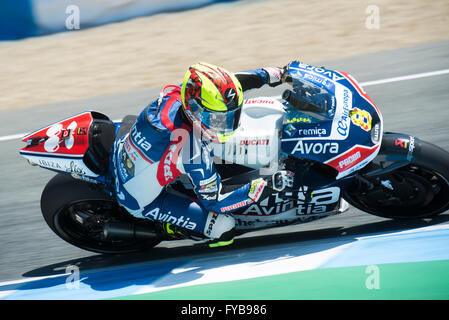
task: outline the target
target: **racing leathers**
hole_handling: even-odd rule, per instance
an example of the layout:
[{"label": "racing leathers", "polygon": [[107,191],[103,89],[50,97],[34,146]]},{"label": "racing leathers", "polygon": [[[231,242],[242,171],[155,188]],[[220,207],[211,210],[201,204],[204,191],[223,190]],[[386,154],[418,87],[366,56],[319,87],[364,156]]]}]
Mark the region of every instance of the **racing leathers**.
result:
[{"label": "racing leathers", "polygon": [[[115,142],[112,159],[115,181],[116,198],[120,204],[136,217],[147,218],[164,223],[169,223],[180,228],[189,230],[195,234],[200,234],[212,239],[217,239],[236,228],[234,218],[226,214],[257,201],[266,185],[266,181],[259,179],[247,183],[231,191],[226,191],[221,182],[221,178],[215,167],[213,149],[212,145],[194,129],[182,110],[181,91],[179,86],[168,86],[170,90],[166,93],[162,92],[160,98],[144,108],[129,132]],[[283,69],[275,68],[262,68],[234,74],[241,84],[244,91],[268,84],[272,86],[279,84]],[[167,192],[166,187],[182,175],[186,175],[192,182],[196,198],[184,197]]]}]

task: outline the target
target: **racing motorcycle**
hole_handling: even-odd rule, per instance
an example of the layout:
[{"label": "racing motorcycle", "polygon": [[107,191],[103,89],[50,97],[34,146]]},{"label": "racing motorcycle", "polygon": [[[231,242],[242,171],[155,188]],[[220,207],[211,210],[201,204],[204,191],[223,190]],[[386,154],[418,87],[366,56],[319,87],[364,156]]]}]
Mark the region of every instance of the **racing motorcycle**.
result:
[{"label": "racing motorcycle", "polygon": [[[238,233],[301,223],[342,213],[351,205],[367,213],[393,219],[416,219],[437,215],[449,209],[449,153],[434,145],[407,134],[384,132],[381,112],[364,90],[350,74],[293,61],[289,67],[284,85],[280,86],[281,98],[261,97],[245,100],[242,110],[239,129],[225,145],[214,145],[215,164],[224,184],[240,185],[260,176],[276,175],[280,166],[295,173],[293,186],[281,192],[284,186],[276,186],[268,197],[250,205],[235,204],[233,213]],[[57,173],[46,185],[41,196],[41,210],[46,223],[59,237],[80,248],[98,253],[126,253],[146,250],[169,238],[158,231],[161,222],[135,218],[116,202],[115,185],[111,167],[111,149],[115,140],[130,132],[137,117],[132,114],[115,123],[105,115],[94,111],[86,111],[26,135],[22,140],[27,145],[19,151],[30,163]],[[167,191],[185,197],[196,198],[190,180],[182,175],[167,187]]]}]

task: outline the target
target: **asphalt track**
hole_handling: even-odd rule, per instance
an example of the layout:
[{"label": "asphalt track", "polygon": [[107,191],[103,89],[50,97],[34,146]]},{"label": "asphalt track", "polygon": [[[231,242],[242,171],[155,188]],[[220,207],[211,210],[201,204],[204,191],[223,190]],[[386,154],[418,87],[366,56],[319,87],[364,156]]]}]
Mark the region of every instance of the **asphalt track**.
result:
[{"label": "asphalt track", "polygon": [[[300,247],[305,244],[333,239],[353,239],[372,234],[387,233],[417,228],[449,224],[449,212],[433,219],[403,222],[390,220],[372,216],[352,208],[343,214],[305,224],[250,233],[239,238],[233,247],[214,251],[189,241],[170,242],[161,244],[148,253],[122,256],[108,256],[91,253],[74,247],[61,240],[50,231],[41,216],[39,205],[40,193],[53,173],[29,166],[17,153],[22,143],[16,139],[0,139],[2,151],[0,166],[1,181],[0,186],[0,282],[63,274],[68,265],[75,265],[80,269],[81,275],[93,271],[125,268],[131,264],[155,264],[165,261],[179,261],[194,258],[204,258],[213,255],[222,256],[257,251],[262,262],[264,247],[279,246]],[[382,112],[385,123],[384,130],[410,134],[433,143],[449,151],[449,74],[430,77],[373,85],[365,88]],[[128,114],[136,114],[148,103],[158,96],[159,88],[151,89],[56,104],[1,111],[0,137],[10,136],[31,131],[85,110],[96,110],[105,113],[113,119],[119,119]],[[449,69],[449,40],[407,48],[358,56],[332,61],[326,61],[321,64],[329,68],[349,72],[360,82],[364,82],[438,70]],[[267,89],[261,92],[252,92],[251,95],[276,95],[280,93]],[[226,259],[220,261],[226,268]],[[271,254],[269,259],[277,259]]]}]

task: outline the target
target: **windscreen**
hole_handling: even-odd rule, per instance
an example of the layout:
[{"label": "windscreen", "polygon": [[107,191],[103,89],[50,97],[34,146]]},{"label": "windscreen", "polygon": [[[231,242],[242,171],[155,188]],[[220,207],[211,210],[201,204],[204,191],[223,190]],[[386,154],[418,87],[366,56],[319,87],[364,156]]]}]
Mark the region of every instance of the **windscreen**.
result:
[{"label": "windscreen", "polygon": [[288,102],[287,107],[290,116],[295,116],[295,110],[298,113],[304,113],[319,120],[331,119],[335,113],[336,101],[334,94],[330,93],[326,86],[334,86],[331,82],[326,83],[325,79],[320,77],[316,79],[309,79],[315,82],[309,81],[305,78],[298,77],[293,73],[289,80],[290,80],[292,86],[292,90],[286,90],[283,95],[283,98]]}]

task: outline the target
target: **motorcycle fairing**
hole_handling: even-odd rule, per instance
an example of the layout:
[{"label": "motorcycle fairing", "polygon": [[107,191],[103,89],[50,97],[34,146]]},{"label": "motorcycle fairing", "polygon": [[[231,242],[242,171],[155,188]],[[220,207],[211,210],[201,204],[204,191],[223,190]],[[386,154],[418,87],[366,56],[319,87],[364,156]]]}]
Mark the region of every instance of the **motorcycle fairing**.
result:
[{"label": "motorcycle fairing", "polygon": [[261,97],[245,100],[243,104],[240,120],[240,125],[232,137],[226,144],[214,144],[214,155],[224,161],[242,165],[247,167],[256,169],[267,166],[278,158],[280,144],[279,143],[279,135],[282,128],[282,123],[285,113],[283,105],[277,100],[270,97]]},{"label": "motorcycle fairing", "polygon": [[335,101],[325,114],[317,114],[306,112],[287,106],[287,112],[282,133],[281,148],[283,152],[302,158],[317,161],[328,165],[336,170],[336,178],[338,179],[360,169],[375,157],[379,151],[382,137],[382,117],[380,111],[371,99],[352,76],[347,73],[330,70],[307,65],[299,62],[293,62],[290,67],[289,75],[293,78],[316,87],[323,92],[327,92],[331,97],[335,97]]},{"label": "motorcycle fairing", "polygon": [[[90,124],[92,123],[93,119],[91,112],[85,112],[78,115],[73,116],[55,123],[31,133],[23,137],[22,141],[27,143],[27,146],[21,149],[21,153],[33,154],[54,155],[52,156],[62,155],[70,157],[83,156],[88,147],[88,136]],[[36,138],[39,138],[45,139],[41,143],[37,143]]]},{"label": "motorcycle fairing", "polygon": [[[33,164],[39,165],[40,167],[59,172],[63,172],[77,176],[98,177],[101,172],[94,163],[98,164],[99,160],[98,152],[100,144],[109,144],[107,143],[97,143],[95,137],[98,136],[98,126],[91,126],[95,121],[104,122],[110,126],[110,131],[115,131],[112,122],[105,116],[96,112],[87,111],[60,121],[26,135],[21,140],[28,144],[20,150],[20,154],[26,158]],[[99,135],[105,137],[107,134]]]},{"label": "motorcycle fairing", "polygon": [[341,213],[341,208],[340,187],[329,187],[326,188],[314,190],[314,196],[311,201],[306,201],[303,194],[299,191],[297,199],[287,198],[283,198],[277,193],[272,193],[266,198],[259,202],[233,212],[232,214],[236,220],[236,228],[239,230],[263,228],[286,225],[296,223],[301,223],[335,214]]}]

